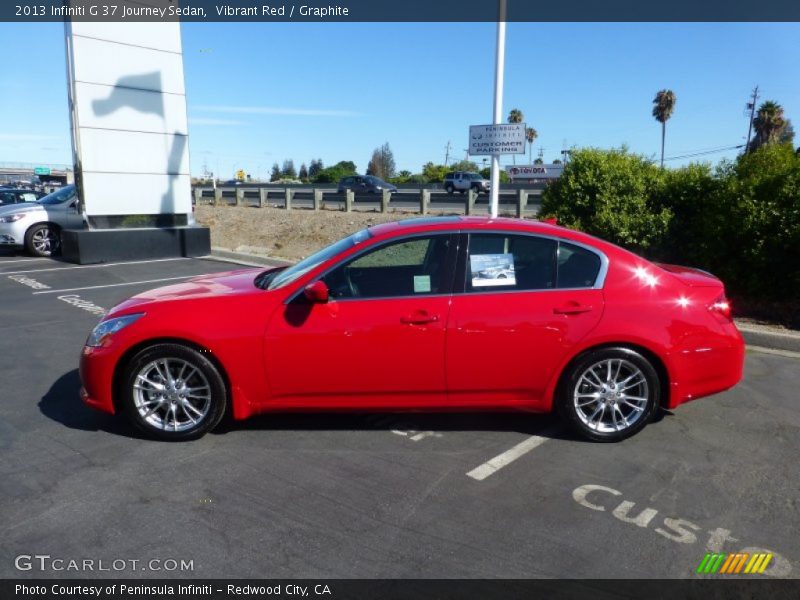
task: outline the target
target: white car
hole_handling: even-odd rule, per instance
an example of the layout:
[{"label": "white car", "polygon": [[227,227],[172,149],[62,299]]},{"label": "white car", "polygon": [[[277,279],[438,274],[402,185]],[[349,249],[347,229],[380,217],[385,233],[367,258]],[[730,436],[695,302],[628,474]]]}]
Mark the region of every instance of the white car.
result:
[{"label": "white car", "polygon": [[53,193],[32,202],[26,202],[0,207],[0,247],[24,248],[32,255],[46,257],[60,253],[61,239],[61,229],[76,229],[84,227],[84,221],[78,207],[78,200],[75,185],[68,185]]}]

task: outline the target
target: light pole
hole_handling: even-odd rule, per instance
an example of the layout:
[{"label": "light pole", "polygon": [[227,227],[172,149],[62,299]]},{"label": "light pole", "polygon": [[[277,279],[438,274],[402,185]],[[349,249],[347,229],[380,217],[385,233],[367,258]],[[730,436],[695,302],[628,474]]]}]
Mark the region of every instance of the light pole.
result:
[{"label": "light pole", "polygon": [[[504,74],[506,15],[506,0],[499,0],[496,47],[495,79],[494,94],[494,104],[493,125],[501,124],[502,116],[503,84]],[[491,172],[490,183],[491,187],[490,218],[497,218],[498,214],[499,194],[499,154],[493,154],[491,158]]]}]

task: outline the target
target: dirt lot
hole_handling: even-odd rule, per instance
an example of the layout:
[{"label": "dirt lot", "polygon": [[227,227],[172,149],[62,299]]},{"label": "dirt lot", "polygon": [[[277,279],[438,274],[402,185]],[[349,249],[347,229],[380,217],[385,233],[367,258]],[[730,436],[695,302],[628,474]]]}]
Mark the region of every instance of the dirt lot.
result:
[{"label": "dirt lot", "polygon": [[196,209],[196,217],[199,223],[211,228],[211,246],[237,251],[269,255],[273,257],[297,260],[324,246],[356,231],[376,224],[415,216],[411,214],[397,212],[385,214],[372,212],[348,212],[325,210],[320,211],[300,210],[287,211],[279,208],[265,208],[199,205]]}]

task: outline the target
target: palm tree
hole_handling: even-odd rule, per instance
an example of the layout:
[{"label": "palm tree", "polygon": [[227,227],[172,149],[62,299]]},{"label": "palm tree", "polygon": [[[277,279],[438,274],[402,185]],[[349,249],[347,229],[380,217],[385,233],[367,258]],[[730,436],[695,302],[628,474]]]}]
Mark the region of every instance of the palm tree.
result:
[{"label": "palm tree", "polygon": [[526,139],[529,145],[529,163],[532,159],[532,146],[535,140],[538,136],[538,132],[533,128],[526,128]]},{"label": "palm tree", "polygon": [[676,102],[676,97],[673,91],[665,89],[657,93],[653,101],[654,106],[652,112],[653,117],[662,125],[661,163],[663,169],[664,158],[665,136],[665,129],[666,123],[672,116]]},{"label": "palm tree", "polygon": [[779,141],[784,135],[787,128],[787,121],[784,117],[784,111],[782,106],[776,102],[770,100],[763,103],[759,108],[753,122],[753,126],[756,132],[755,139],[751,145],[751,149],[756,149],[762,145],[769,144]]},{"label": "palm tree", "polygon": [[[507,120],[510,124],[522,123],[524,120],[524,116],[521,110],[515,108],[515,109],[510,110]],[[515,159],[516,155],[512,155],[513,160],[513,164],[515,164]]]}]

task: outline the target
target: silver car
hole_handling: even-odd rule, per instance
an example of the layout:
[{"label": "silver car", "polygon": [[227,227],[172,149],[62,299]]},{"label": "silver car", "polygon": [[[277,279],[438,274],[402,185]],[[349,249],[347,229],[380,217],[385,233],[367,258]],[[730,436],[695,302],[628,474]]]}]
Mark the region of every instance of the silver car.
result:
[{"label": "silver car", "polygon": [[51,256],[59,253],[61,244],[60,235],[61,230],[83,228],[84,224],[83,218],[78,208],[78,199],[75,186],[69,185],[34,202],[26,202],[0,207],[0,247],[23,248],[35,256]]}]

